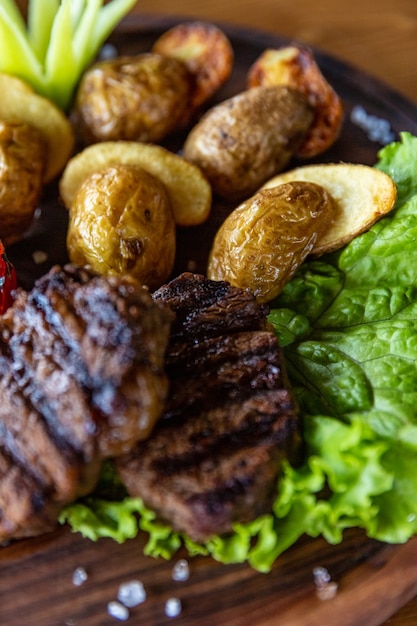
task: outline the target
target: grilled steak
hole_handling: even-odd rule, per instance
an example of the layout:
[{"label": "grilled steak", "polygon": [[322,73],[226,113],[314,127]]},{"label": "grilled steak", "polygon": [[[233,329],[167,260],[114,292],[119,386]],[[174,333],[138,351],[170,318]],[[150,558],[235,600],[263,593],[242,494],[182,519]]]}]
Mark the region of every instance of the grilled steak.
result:
[{"label": "grilled steak", "polygon": [[169,304],[175,315],[166,356],[166,367],[170,382],[170,390],[163,415],[157,424],[151,438],[138,444],[132,452],[118,460],[119,473],[131,495],[138,496],[163,519],[195,540],[202,541],[213,535],[230,531],[234,522],[247,522],[270,510],[283,457],[295,450],[299,439],[299,418],[284,372],[281,352],[274,334],[267,328],[265,308],[259,305],[249,292],[232,287],[228,283],[211,281],[201,276],[185,273],[154,293],[154,299]]},{"label": "grilled steak", "polygon": [[58,513],[63,505],[92,490],[96,484],[103,459],[125,453],[139,440],[148,436],[162,410],[167,390],[167,380],[164,371],[164,353],[168,339],[171,314],[167,308],[155,302],[147,291],[129,279],[103,278],[86,271],[68,266],[54,268],[36,283],[32,291],[19,293],[14,304],[0,321],[0,539],[42,532],[55,525]]}]

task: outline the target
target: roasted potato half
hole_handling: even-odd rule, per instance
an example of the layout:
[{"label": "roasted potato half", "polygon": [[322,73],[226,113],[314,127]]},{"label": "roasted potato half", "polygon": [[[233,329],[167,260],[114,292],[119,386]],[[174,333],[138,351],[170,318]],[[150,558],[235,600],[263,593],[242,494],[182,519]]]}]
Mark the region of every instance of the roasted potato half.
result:
[{"label": "roasted potato half", "polygon": [[139,166],[161,181],[166,188],[169,196],[176,224],[183,226],[190,226],[199,224],[205,221],[210,213],[212,196],[210,184],[199,168],[177,155],[160,146],[138,142],[119,141],[115,142],[104,142],[88,146],[69,161],[61,177],[59,185],[60,195],[66,207],[71,210],[77,191],[85,179],[93,173],[110,165],[122,164]]},{"label": "roasted potato half", "polygon": [[32,223],[34,215],[42,189],[47,147],[44,138],[36,128],[25,123],[0,121],[0,236],[6,246],[19,240]]},{"label": "roasted potato half", "polygon": [[313,248],[318,238],[322,236],[335,216],[337,207],[328,191],[315,183],[295,181],[267,189],[261,190],[238,206],[226,219],[216,234],[209,257],[207,272],[208,278],[216,280],[225,280],[236,286],[249,289],[261,303],[272,301],[280,292]]},{"label": "roasted potato half", "polygon": [[152,51],[167,57],[174,58],[184,63],[193,78],[193,87],[189,107],[189,113],[194,113],[217,92],[230,76],[233,68],[234,56],[232,45],[226,35],[217,26],[206,22],[194,21],[176,25],[161,35],[153,45]]},{"label": "roasted potato half", "polygon": [[0,121],[16,123],[24,123],[31,126],[39,132],[46,143],[45,164],[43,168],[43,183],[49,182],[61,172],[73,151],[74,143],[74,135],[72,127],[66,116],[59,108],[46,98],[37,94],[23,81],[10,75],[0,74]]},{"label": "roasted potato half", "polygon": [[76,93],[75,104],[71,116],[80,140],[86,144],[102,141],[117,140],[132,140],[146,142],[159,142],[178,126],[189,103],[191,91],[191,78],[185,65],[180,61],[154,53],[145,53],[135,56],[123,56],[108,60],[98,62],[85,72]]},{"label": "roasted potato half", "polygon": [[102,169],[89,175],[83,182],[78,190],[71,209],[67,241],[67,247],[71,261],[79,266],[87,265],[100,274],[109,275],[128,275],[132,276],[151,289],[161,286],[171,274],[174,262],[176,240],[175,223],[168,194],[163,184],[153,176],[139,167],[125,164],[117,164]]},{"label": "roasted potato half", "polygon": [[314,112],[314,121],[309,131],[297,152],[297,156],[304,158],[310,158],[323,152],[333,144],[339,135],[343,120],[343,102],[322,73],[311,52],[308,48],[300,46],[288,46],[283,48],[265,50],[249,69],[247,81],[248,88],[256,87],[262,85],[285,85],[297,90],[305,96]]},{"label": "roasted potato half", "polygon": [[373,167],[359,164],[338,163],[330,164],[307,165],[289,171],[275,177],[265,183],[262,189],[270,189],[282,184],[294,181],[307,181],[319,184],[326,188],[333,198],[338,207],[337,217],[317,240],[311,252],[316,257],[339,249],[360,234],[366,231],[378,220],[394,208],[397,192],[395,183],[388,175]]},{"label": "roasted potato half", "polygon": [[184,144],[184,157],[202,169],[210,182],[215,193],[229,200],[241,200],[250,196],[272,175],[282,170],[297,151],[313,120],[313,114],[304,96],[298,92],[287,87],[274,86],[254,88],[241,93],[215,106],[207,112],[190,132]]}]

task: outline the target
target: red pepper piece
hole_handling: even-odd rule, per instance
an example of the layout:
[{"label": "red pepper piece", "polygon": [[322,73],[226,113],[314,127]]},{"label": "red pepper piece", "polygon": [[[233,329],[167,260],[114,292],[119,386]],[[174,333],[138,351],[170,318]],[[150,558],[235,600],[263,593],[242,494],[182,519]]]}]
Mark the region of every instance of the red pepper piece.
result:
[{"label": "red pepper piece", "polygon": [[7,257],[3,243],[0,241],[0,314],[3,314],[13,302],[14,297],[13,293],[17,286],[17,279],[15,269]]}]

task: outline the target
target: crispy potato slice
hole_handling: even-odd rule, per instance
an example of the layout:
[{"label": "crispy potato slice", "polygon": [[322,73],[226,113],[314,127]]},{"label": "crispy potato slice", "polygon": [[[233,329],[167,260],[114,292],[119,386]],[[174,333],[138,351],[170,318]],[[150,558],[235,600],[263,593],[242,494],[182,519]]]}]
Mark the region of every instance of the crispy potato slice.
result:
[{"label": "crispy potato slice", "polygon": [[397,192],[395,183],[388,175],[377,169],[370,166],[358,164],[340,163],[334,164],[328,164],[308,165],[277,175],[265,183],[262,188],[267,189],[292,181],[302,181],[313,182],[326,188],[338,205],[339,210],[336,218],[328,229],[317,241],[313,248],[311,254],[317,257],[336,250],[350,242],[353,238],[366,231],[378,220],[391,211],[395,204]]},{"label": "crispy potato slice", "polygon": [[195,84],[191,104],[191,110],[195,111],[205,102],[224,84],[231,74],[233,68],[234,54],[230,41],[224,33],[213,24],[197,21],[177,25],[165,32],[154,44],[152,50],[162,55],[172,57],[182,61],[194,78]]},{"label": "crispy potato slice", "polygon": [[176,224],[183,226],[190,226],[199,224],[205,221],[210,213],[212,194],[210,185],[200,169],[179,156],[158,145],[126,141],[110,141],[91,145],[70,159],[62,175],[59,186],[61,197],[66,207],[70,210],[80,186],[89,175],[105,167],[116,164],[137,165],[160,180],[165,186],[169,194]]},{"label": "crispy potato slice", "polygon": [[247,84],[249,88],[261,85],[286,85],[299,91],[305,95],[315,114],[315,118],[308,134],[297,154],[300,158],[308,158],[318,155],[330,147],[338,137],[343,120],[343,102],[323,75],[314,58],[313,54],[308,48],[300,46],[288,46],[282,48],[265,50],[249,69],[247,77]]},{"label": "crispy potato slice", "polygon": [[0,120],[7,122],[23,122],[37,129],[45,139],[47,148],[46,162],[44,172],[44,182],[49,182],[62,171],[72,152],[74,144],[74,136],[71,124],[63,112],[54,104],[46,98],[37,94],[23,81],[15,77],[5,74],[0,74]]}]

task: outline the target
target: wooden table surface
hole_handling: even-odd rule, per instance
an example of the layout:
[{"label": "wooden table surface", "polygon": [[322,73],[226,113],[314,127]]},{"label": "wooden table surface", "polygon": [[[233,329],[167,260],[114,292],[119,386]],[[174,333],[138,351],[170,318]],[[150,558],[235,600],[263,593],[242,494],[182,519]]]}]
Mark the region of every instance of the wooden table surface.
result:
[{"label": "wooden table surface", "polygon": [[[257,28],[299,40],[319,48],[377,77],[417,104],[417,0],[337,0],[242,0],[212,0],[208,2],[197,2],[190,0],[139,0],[134,11],[142,13],[193,16],[210,20],[223,21],[243,26]],[[417,626],[417,597],[387,622],[387,626]]]},{"label": "wooden table surface", "polygon": [[288,37],[297,39],[320,48],[368,72],[381,79],[417,104],[417,2],[413,0],[312,0],[211,0],[207,3],[189,0],[139,0],[134,11],[143,13],[193,16],[261,29]]},{"label": "wooden table surface", "polygon": [[[140,0],[133,12],[152,14],[193,17],[260,29],[299,40],[319,48],[375,76],[417,104],[417,0],[337,0],[248,0],[211,0],[207,2],[196,2],[192,0]],[[385,623],[390,626],[417,626],[417,600],[416,598]],[[20,5],[24,7],[26,3],[22,1]]]}]

